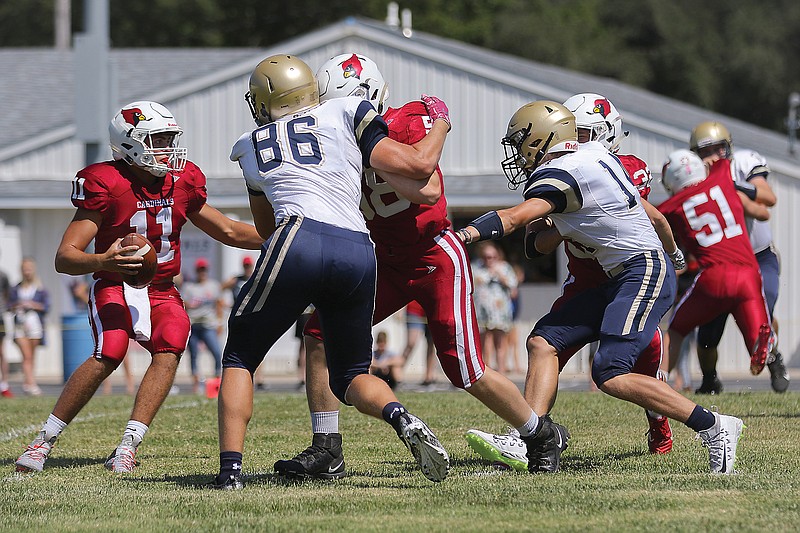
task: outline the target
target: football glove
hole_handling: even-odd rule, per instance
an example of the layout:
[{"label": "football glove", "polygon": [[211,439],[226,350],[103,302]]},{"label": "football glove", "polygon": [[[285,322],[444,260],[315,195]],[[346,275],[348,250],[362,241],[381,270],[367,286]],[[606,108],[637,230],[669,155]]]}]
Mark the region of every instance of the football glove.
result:
[{"label": "football glove", "polygon": [[443,101],[437,97],[422,94],[421,99],[429,115],[433,120],[442,119],[448,123],[448,131],[452,128],[448,108],[444,101]]},{"label": "football glove", "polygon": [[686,266],[686,261],[683,253],[678,247],[676,251],[668,255],[675,269],[679,271],[685,269],[687,265]]}]

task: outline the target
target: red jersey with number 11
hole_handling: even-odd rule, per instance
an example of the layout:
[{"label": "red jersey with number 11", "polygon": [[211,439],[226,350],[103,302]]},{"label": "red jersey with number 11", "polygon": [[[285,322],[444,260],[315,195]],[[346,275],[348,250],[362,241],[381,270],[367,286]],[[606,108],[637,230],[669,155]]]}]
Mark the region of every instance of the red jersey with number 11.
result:
[{"label": "red jersey with number 11", "polygon": [[[119,160],[96,163],[79,171],[73,185],[71,200],[75,207],[101,213],[103,218],[95,239],[95,253],[104,253],[115,240],[133,232],[145,235],[154,246],[157,254],[158,268],[153,283],[168,280],[180,273],[180,233],[188,214],[198,211],[206,202],[206,178],[200,169],[188,160],[184,171],[179,174],[168,173],[163,179],[158,179],[150,186],[145,185],[132,173],[127,163]],[[94,274],[94,278],[121,282],[120,273],[100,271]]]},{"label": "red jersey with number 11", "polygon": [[695,256],[702,269],[717,265],[740,265],[754,268],[758,267],[745,227],[744,210],[731,178],[730,161],[721,159],[711,167],[708,177],[704,181],[681,190],[657,207],[665,215],[678,239],[689,253]]}]

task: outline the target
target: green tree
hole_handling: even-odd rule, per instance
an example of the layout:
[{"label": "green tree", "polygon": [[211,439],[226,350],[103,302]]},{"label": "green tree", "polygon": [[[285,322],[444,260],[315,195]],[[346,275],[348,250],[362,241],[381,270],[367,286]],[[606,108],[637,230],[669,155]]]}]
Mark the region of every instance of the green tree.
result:
[{"label": "green tree", "polygon": [[[783,131],[788,93],[800,90],[800,2],[793,0],[707,0],[701,4],[694,0],[617,0],[613,2],[598,0],[398,0],[400,7],[412,9],[414,29],[545,63],[618,80],[776,130]],[[110,0],[112,46],[119,48],[142,47],[266,47],[353,16],[384,20],[388,0],[296,0],[289,4],[268,3],[261,0]],[[53,46],[53,16],[55,0],[18,0],[0,3],[0,46]],[[83,0],[72,0],[72,31],[83,31]]]}]

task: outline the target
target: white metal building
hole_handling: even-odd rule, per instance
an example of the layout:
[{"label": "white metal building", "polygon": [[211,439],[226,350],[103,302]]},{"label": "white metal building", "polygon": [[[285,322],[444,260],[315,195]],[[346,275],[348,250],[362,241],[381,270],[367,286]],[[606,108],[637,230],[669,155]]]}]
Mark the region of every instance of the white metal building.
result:
[{"label": "white metal building", "polygon": [[[315,69],[333,55],[354,50],[376,60],[390,86],[389,105],[398,105],[418,97],[421,92],[438,95],[448,103],[453,121],[441,166],[446,176],[447,198],[454,215],[464,217],[519,203],[520,193],[508,190],[499,163],[503,156],[499,141],[513,112],[525,102],[540,99],[561,101],[578,92],[598,92],[610,98],[620,110],[630,134],[621,149],[646,159],[657,179],[667,152],[687,145],[690,129],[702,120],[720,120],[730,129],[736,147],[755,149],[767,157],[772,171],[769,179],[780,201],[771,213],[775,241],[784,261],[776,314],[781,324],[781,343],[785,358],[796,361],[800,342],[800,272],[800,243],[791,237],[800,215],[793,207],[800,205],[800,168],[788,152],[788,140],[782,135],[611,80],[585,75],[418,32],[406,38],[400,30],[375,21],[352,18],[266,49],[112,49],[109,55],[116,82],[114,109],[136,99],[155,99],[171,109],[185,130],[183,144],[189,148],[189,157],[207,173],[210,204],[242,218],[248,218],[247,199],[238,166],[228,160],[229,149],[241,133],[252,128],[252,120],[243,97],[252,68],[264,57],[277,53],[295,54]],[[5,105],[0,120],[0,266],[17,282],[21,255],[36,257],[42,278],[54,294],[54,311],[50,319],[51,345],[39,355],[39,374],[60,375],[59,315],[67,297],[58,288],[62,283],[52,266],[55,248],[74,211],[69,200],[72,177],[84,164],[84,145],[76,138],[73,51],[0,48],[0,96]],[[236,272],[240,254],[210,243],[188,225],[185,234],[186,256],[211,255],[213,275],[224,278]],[[531,324],[547,310],[558,294],[560,282],[524,285],[522,318]],[[721,347],[720,371],[746,372],[750,362],[737,329],[730,323]],[[270,356],[286,366],[293,354]],[[655,204],[665,197],[659,186],[651,199]],[[559,282],[565,270],[559,254]]]}]

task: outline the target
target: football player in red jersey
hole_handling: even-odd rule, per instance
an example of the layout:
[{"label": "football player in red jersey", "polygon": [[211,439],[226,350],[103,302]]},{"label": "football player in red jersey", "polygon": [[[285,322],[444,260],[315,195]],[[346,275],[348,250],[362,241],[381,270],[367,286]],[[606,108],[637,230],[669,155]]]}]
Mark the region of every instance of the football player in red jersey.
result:
[{"label": "football player in red jersey", "polygon": [[[705,121],[694,127],[690,136],[689,149],[697,154],[709,165],[723,158],[731,161],[731,172],[735,186],[741,197],[758,202],[769,208],[776,204],[777,199],[768,182],[769,168],[766,160],[761,154],[749,149],[734,149],[731,134],[723,124],[713,121]],[[778,323],[773,313],[779,294],[780,262],[773,241],[769,222],[746,216],[746,227],[761,273],[766,301],[772,322],[773,333],[778,336]],[[727,320],[727,314],[723,313],[712,321],[699,327],[697,333],[697,351],[703,378],[702,383],[695,393],[712,394],[722,392],[723,386],[716,372],[719,345]],[[776,341],[767,363],[773,390],[780,393],[788,389],[790,379]]]},{"label": "football player in red jersey", "polygon": [[[604,96],[593,93],[579,93],[564,101],[564,105],[575,117],[579,144],[594,141],[600,142],[619,159],[626,171],[629,179],[636,187],[642,199],[642,203],[661,239],[665,244],[678,252],[666,219],[647,201],[650,191],[651,174],[646,163],[634,155],[619,154],[620,144],[626,135],[622,128],[622,117],[613,104]],[[552,305],[551,310],[558,310],[575,297],[608,281],[608,276],[596,260],[570,241],[564,241],[564,248],[568,261],[568,276],[562,286],[562,294]],[[467,433],[467,441],[482,456],[500,461],[514,468],[522,468],[521,457],[515,457],[513,451],[522,448],[522,441],[512,433],[508,435],[497,435],[472,429]],[[530,224],[526,237],[526,255],[533,257],[554,251],[562,239],[547,218]],[[668,418],[654,412],[645,411],[649,426],[647,437],[649,452],[656,454],[666,454],[672,450],[672,435]],[[662,343],[662,333],[658,327],[650,345],[643,351],[632,368],[632,372],[660,378],[659,369],[664,350]],[[558,353],[559,373],[568,362],[583,346],[572,346]],[[675,268],[682,269],[682,253],[674,256]]]},{"label": "football player in red jersey", "polygon": [[766,207],[737,192],[731,177],[731,162],[726,159],[718,160],[709,170],[697,154],[688,150],[676,150],[669,155],[662,174],[664,187],[672,196],[658,207],[668,220],[688,252],[695,256],[701,268],[693,283],[678,303],[669,327],[670,343],[670,367],[677,358],[683,338],[695,327],[708,323],[721,312],[732,313],[741,331],[751,359],[750,371],[757,376],[764,368],[773,340],[760,271],[745,226],[745,215],[765,221],[770,217]]},{"label": "football player in red jersey", "polygon": [[[480,338],[472,300],[472,279],[467,251],[452,231],[447,216],[441,171],[438,167],[428,180],[403,188],[388,176],[386,181],[369,169],[363,175],[361,208],[372,239],[375,243],[378,268],[374,325],[416,300],[424,309],[442,368],[453,385],[469,392],[502,418],[528,435],[539,421],[514,383],[501,374],[484,365],[481,354]],[[339,478],[345,475],[338,421],[339,402],[330,392],[319,320],[315,314],[306,326],[307,360],[307,393],[312,422],[312,445],[292,459],[279,461],[275,465],[276,472],[282,475],[305,477]],[[363,55],[348,53],[333,58],[321,66],[317,73],[321,99],[355,96],[370,100],[387,123],[390,138],[406,144],[413,144],[425,137],[433,122],[423,101],[412,101],[399,108],[382,109],[388,90],[377,65]]]},{"label": "football player in red jersey", "polygon": [[[218,241],[241,248],[259,249],[264,239],[252,225],[234,221],[206,203],[206,178],[200,169],[186,158],[186,149],[178,145],[182,130],[169,110],[157,102],[139,101],[125,106],[115,115],[109,126],[110,142],[114,160],[93,164],[79,171],[73,185],[71,200],[77,211],[64,234],[56,255],[55,265],[59,272],[74,275],[93,273],[94,280],[89,303],[89,317],[95,341],[94,352],[70,377],[41,431],[16,462],[17,471],[41,471],[57,437],[92,397],[99,386],[117,367],[126,355],[130,339],[136,339],[151,355],[151,363],[140,384],[131,415],[120,444],[104,465],[113,472],[131,472],[134,467],[136,450],[172,385],[181,355],[186,347],[189,333],[189,321],[180,295],[172,280],[179,273],[181,257],[180,238],[182,226],[189,221]],[[136,246],[120,247],[121,239],[132,231],[146,236],[157,250],[158,270],[149,287],[137,290],[123,284],[121,274],[136,274],[141,264],[139,258],[127,254],[136,251]],[[86,249],[93,240],[96,253],[86,253]]]}]

